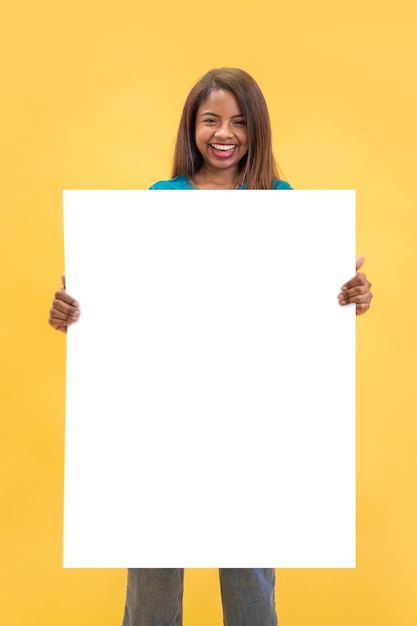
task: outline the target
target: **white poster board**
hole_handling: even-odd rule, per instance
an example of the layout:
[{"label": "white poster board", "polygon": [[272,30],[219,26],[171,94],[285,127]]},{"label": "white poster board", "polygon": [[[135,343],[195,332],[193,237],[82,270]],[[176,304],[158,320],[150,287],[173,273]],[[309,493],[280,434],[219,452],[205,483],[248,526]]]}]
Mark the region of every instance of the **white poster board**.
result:
[{"label": "white poster board", "polygon": [[65,255],[67,291],[80,301],[81,316],[67,334],[66,450],[65,459],[64,567],[355,567],[355,306],[340,307],[337,298],[341,285],[355,274],[355,191],[265,191],[64,191]]}]

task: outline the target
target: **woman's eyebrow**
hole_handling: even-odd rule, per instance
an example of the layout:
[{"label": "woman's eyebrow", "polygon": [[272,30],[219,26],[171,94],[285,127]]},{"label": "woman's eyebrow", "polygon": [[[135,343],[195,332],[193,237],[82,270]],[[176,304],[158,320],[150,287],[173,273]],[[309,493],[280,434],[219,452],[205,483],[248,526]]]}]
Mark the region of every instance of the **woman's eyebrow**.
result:
[{"label": "woman's eyebrow", "polygon": [[[201,116],[208,115],[210,115],[218,118],[222,117],[220,115],[209,111],[205,111],[201,113]],[[231,119],[239,117],[243,117],[245,116],[241,113],[240,113],[232,116],[231,115]]]}]

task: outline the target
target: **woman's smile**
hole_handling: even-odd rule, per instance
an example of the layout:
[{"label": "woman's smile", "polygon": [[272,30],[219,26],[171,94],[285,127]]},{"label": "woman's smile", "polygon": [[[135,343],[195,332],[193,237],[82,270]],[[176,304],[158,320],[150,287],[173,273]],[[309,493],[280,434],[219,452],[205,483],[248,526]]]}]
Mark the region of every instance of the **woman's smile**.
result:
[{"label": "woman's smile", "polygon": [[214,156],[218,158],[225,159],[229,158],[233,156],[235,149],[236,151],[237,145],[235,144],[209,144],[212,149]]}]

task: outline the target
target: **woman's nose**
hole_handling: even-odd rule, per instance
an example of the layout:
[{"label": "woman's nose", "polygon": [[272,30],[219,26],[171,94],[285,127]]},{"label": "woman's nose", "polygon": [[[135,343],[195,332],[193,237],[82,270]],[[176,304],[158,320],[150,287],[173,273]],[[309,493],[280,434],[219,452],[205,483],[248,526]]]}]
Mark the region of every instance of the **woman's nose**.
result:
[{"label": "woman's nose", "polygon": [[233,134],[232,133],[230,126],[229,128],[229,125],[224,124],[216,130],[215,135],[220,138],[221,137],[225,137],[223,138],[229,137]]}]

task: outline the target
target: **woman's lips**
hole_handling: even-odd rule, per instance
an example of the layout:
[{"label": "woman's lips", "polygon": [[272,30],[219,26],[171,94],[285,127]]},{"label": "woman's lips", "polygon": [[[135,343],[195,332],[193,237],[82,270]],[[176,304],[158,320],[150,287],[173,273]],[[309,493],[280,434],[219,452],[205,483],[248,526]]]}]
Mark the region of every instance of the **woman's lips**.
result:
[{"label": "woman's lips", "polygon": [[212,153],[218,158],[226,159],[232,157],[238,145],[232,144],[209,144],[211,149]]}]

